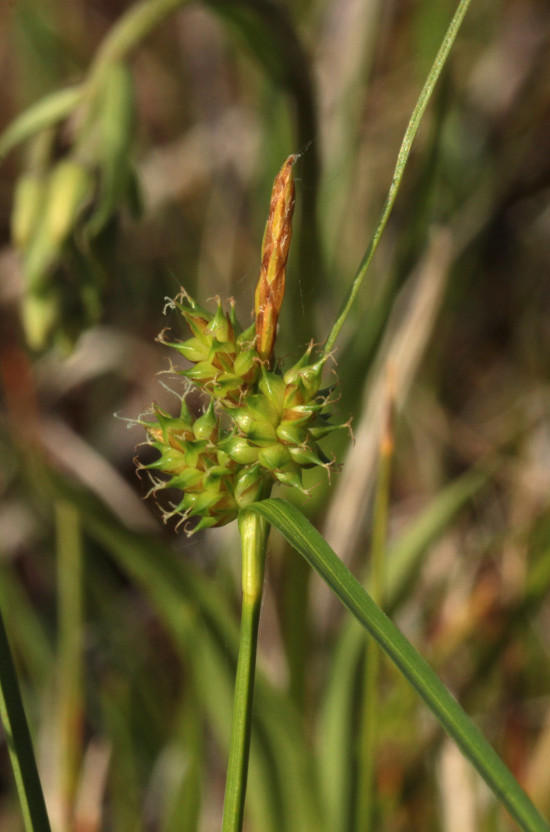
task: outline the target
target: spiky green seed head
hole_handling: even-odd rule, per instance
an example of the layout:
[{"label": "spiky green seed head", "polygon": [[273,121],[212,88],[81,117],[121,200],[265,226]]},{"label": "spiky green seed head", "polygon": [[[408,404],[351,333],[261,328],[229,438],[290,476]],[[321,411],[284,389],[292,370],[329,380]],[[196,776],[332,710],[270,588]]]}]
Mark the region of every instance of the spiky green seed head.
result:
[{"label": "spiky green seed head", "polygon": [[254,346],[254,325],[243,331],[237,323],[232,300],[228,312],[224,311],[223,305],[218,297],[216,312],[212,313],[202,308],[185,292],[170,304],[179,311],[192,333],[192,337],[184,341],[168,341],[164,330],[157,339],[162,343],[175,349],[194,366],[179,372],[207,393],[212,398],[227,406],[237,404],[255,381],[259,372],[259,358]]},{"label": "spiky green seed head", "polygon": [[193,417],[182,400],[180,415],[174,418],[154,405],[150,421],[137,420],[145,427],[148,442],[159,454],[153,462],[142,466],[153,480],[153,494],[168,488],[182,493],[165,517],[198,518],[194,531],[231,522],[242,508],[266,496],[275,482],[306,492],[302,477],[303,469],[321,466],[328,470],[332,465],[317,443],[331,432],[347,426],[331,424],[329,418],[331,392],[321,390],[322,375],[328,356],[323,351],[315,358],[312,344],[294,365],[283,373],[279,370],[273,354],[277,323],[284,292],[285,270],[290,240],[294,193],[291,169],[297,157],[288,157],[275,182],[262,251],[261,273],[255,296],[255,324],[244,330],[239,326],[231,300],[227,312],[218,297],[214,313],[205,309],[183,291],[169,306],[180,313],[191,335],[184,341],[170,341],[163,331],[158,340],[174,349],[191,364],[190,368],[175,371],[198,389],[207,403],[201,416]]}]

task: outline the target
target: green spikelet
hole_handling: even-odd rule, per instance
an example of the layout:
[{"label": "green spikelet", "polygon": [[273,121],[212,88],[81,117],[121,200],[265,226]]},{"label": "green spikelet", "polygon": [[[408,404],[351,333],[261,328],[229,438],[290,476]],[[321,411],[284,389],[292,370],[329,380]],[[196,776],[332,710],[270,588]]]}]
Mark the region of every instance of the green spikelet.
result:
[{"label": "green spikelet", "polygon": [[[182,521],[195,516],[202,516],[200,527],[222,525],[234,519],[237,514],[237,505],[233,495],[233,480],[237,466],[218,447],[219,423],[212,402],[202,416],[192,419],[183,401],[180,417],[171,417],[154,405],[153,410],[154,421],[139,420],[147,431],[148,443],[160,454],[154,462],[138,466],[149,473],[153,486],[150,493],[155,494],[165,489],[177,489],[183,491],[183,498],[169,511],[164,511],[164,520],[179,514]],[[161,479],[158,474],[164,475]]]},{"label": "green spikelet", "polygon": [[175,349],[194,366],[189,369],[180,371],[182,375],[205,390],[212,398],[227,406],[236,405],[258,377],[259,361],[254,345],[254,325],[243,332],[235,318],[234,305],[230,300],[230,310],[227,314],[218,298],[215,315],[201,308],[187,293],[183,292],[172,304],[181,314],[192,333],[192,337],[184,341],[167,341],[165,331],[157,338],[162,343]]}]

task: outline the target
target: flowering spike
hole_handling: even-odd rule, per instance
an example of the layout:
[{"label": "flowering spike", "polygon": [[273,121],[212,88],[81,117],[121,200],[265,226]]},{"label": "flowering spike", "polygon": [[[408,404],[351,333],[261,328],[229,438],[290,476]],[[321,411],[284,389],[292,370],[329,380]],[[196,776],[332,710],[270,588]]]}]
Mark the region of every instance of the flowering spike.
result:
[{"label": "flowering spike", "polygon": [[276,334],[276,328],[284,294],[286,265],[292,232],[292,218],[295,200],[295,192],[292,173],[292,168],[297,158],[295,154],[287,158],[275,180],[272,191],[269,213],[262,245],[260,274],[255,296],[256,336],[256,349],[262,361],[271,362]]},{"label": "flowering spike", "polygon": [[255,323],[243,331],[236,317],[233,299],[224,305],[217,296],[215,313],[205,310],[184,291],[168,306],[181,314],[190,332],[186,341],[169,340],[164,331],[157,340],[177,351],[192,366],[171,371],[187,377],[187,388],[196,387],[205,401],[201,416],[192,415],[186,406],[183,394],[180,415],[173,417],[154,404],[148,420],[137,420],[147,431],[147,442],[159,455],[152,463],[138,465],[138,470],[146,470],[152,483],[151,494],[157,497],[163,489],[177,489],[181,496],[162,513],[165,521],[178,516],[177,528],[184,525],[188,534],[230,522],[249,504],[265,497],[274,482],[309,493],[302,480],[303,470],[321,465],[330,474],[332,464],[317,444],[326,434],[345,426],[329,424],[328,407],[335,401],[331,389],[321,390],[323,368],[328,356],[315,350],[313,342],[287,372],[280,371],[273,358],[277,322],[283,297],[294,200],[292,169],[296,156],[289,156],[275,180],[262,248],[261,269],[255,297]]}]

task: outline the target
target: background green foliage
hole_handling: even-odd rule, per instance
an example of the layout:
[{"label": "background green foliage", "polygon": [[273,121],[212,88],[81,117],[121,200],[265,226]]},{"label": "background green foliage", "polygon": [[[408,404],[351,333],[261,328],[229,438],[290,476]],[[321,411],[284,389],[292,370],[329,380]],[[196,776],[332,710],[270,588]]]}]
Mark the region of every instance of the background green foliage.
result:
[{"label": "background green foliage", "polygon": [[[0,372],[0,600],[19,670],[53,827],[59,830],[211,830],[219,828],[238,630],[239,547],[234,525],[187,539],[162,525],[133,469],[134,446],[144,438],[111,414],[134,418],[155,400],[166,410],[178,404],[155,375],[168,367],[168,353],[153,338],[167,324],[181,337],[177,317],[162,317],[163,300],[185,286],[203,305],[213,295],[235,296],[240,321],[249,322],[271,182],[288,153],[304,151],[297,168],[297,214],[277,351],[291,364],[311,339],[325,339],[369,239],[387,191],[404,128],[454,7],[451,2],[247,1],[196,3],[174,14],[109,74],[94,57],[131,3],[24,1],[0,6],[1,129],[33,103],[70,86],[68,118],[13,147],[0,167]],[[378,443],[387,396],[386,367],[391,362],[397,406],[396,446],[385,575],[385,607],[471,713],[543,812],[550,814],[550,676],[547,596],[550,579],[548,369],[550,350],[548,270],[549,198],[550,17],[544,0],[474,1],[420,131],[393,216],[336,351],[342,422],[353,413],[356,443],[335,436],[333,449],[346,463],[329,488],[323,474],[303,508],[357,575],[366,578]],[[249,829],[273,832],[354,830],[364,638],[278,536],[272,535],[264,604],[248,807]],[[394,671],[382,661],[374,828],[389,830],[497,830],[513,828]],[[10,241],[10,215],[23,175],[45,179],[68,159],[83,167],[86,182],[61,200],[65,226],[43,192]],[[6,753],[2,754],[0,824],[8,832],[22,829]]]}]

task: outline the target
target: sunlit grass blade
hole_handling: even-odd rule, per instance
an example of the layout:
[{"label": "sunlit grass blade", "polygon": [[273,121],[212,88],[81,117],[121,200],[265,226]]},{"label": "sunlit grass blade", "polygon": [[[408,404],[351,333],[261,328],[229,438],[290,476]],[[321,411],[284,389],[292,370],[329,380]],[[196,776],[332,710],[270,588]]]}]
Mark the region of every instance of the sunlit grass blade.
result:
[{"label": "sunlit grass blade", "polygon": [[478,771],[494,793],[498,797],[525,832],[547,832],[550,828],[509,770],[426,662],[376,604],[309,521],[292,505],[281,499],[270,499],[250,506],[281,532],[293,547],[302,555],[327,583],[339,599],[369,632],[416,690],[443,727]]},{"label": "sunlit grass blade", "polygon": [[19,689],[16,673],[2,616],[0,615],[0,711],[15,778],[26,832],[50,832],[50,826],[27,723]]}]

